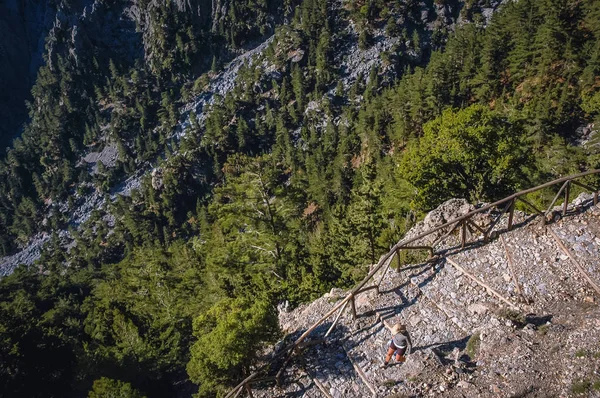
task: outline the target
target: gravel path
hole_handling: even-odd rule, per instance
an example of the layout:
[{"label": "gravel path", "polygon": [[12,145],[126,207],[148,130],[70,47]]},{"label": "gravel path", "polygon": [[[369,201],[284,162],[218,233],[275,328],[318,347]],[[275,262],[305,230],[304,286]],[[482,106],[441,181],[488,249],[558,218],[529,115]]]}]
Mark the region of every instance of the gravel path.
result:
[{"label": "gravel path", "polygon": [[[356,298],[358,319],[353,322],[347,309],[328,342],[308,347],[285,370],[282,389],[258,384],[253,392],[256,397],[323,397],[319,383],[331,397],[405,396],[506,396],[532,391],[542,391],[541,396],[569,395],[572,384],[582,377],[593,377],[593,370],[600,366],[600,315],[597,304],[599,298],[545,228],[535,220],[527,222],[527,215],[517,213],[516,222],[524,225],[502,234],[515,265],[515,274],[526,299],[520,298],[510,272],[506,252],[500,239],[481,245],[449,253],[448,257],[507,299],[511,307],[463,274],[442,257],[428,263],[406,266],[399,272],[391,269],[383,279],[379,294],[372,290]],[[589,204],[587,209],[570,208],[571,215],[549,226],[559,235],[596,282],[600,284],[600,208]],[[281,327],[295,338],[345,297],[345,292],[335,289],[330,293],[308,305],[280,314]],[[403,366],[380,367],[390,333],[381,325],[380,319],[407,324],[415,349]],[[478,356],[469,359],[465,354],[467,342],[474,334],[481,341]],[[323,336],[334,316],[310,336],[315,339]],[[446,247],[457,247],[458,236],[451,236],[446,243]],[[582,347],[587,347],[588,357],[581,357]],[[549,383],[553,373],[561,382]],[[362,378],[355,366],[365,374]]]}]

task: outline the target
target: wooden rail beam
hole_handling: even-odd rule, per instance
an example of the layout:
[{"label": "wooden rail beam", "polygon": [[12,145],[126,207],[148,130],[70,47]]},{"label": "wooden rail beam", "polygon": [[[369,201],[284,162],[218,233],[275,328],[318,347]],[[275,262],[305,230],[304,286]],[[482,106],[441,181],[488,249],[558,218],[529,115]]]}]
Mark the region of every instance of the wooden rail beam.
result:
[{"label": "wooden rail beam", "polygon": [[504,207],[502,211],[498,216],[490,225],[486,231],[484,235],[484,240],[488,240],[490,235],[493,230],[493,229],[502,218],[505,213],[510,210],[511,207],[514,207],[514,199],[511,203]]},{"label": "wooden rail beam", "polygon": [[254,396],[253,396],[251,388],[249,383],[246,383],[244,387],[245,389],[248,394],[249,398],[254,398]]},{"label": "wooden rail beam", "polygon": [[552,211],[553,207],[556,202],[567,185],[568,185],[569,181],[566,181],[561,187],[555,196],[548,208],[545,214],[545,217]]},{"label": "wooden rail beam", "polygon": [[281,387],[281,377],[283,373],[287,367],[288,364],[291,360],[293,356],[295,348],[294,349],[293,348],[277,373],[275,377],[275,379],[277,386]]},{"label": "wooden rail beam", "polygon": [[[377,292],[379,295],[379,290],[380,286],[384,279],[389,269],[391,264],[391,259],[387,264],[377,284]],[[399,268],[397,269],[400,269],[400,260],[399,256],[398,251],[396,251],[396,255],[398,259],[399,264]]]},{"label": "wooden rail beam", "polygon": [[332,324],[326,333],[325,335],[326,339],[333,330],[340,318],[346,308],[349,303],[348,300],[341,308],[338,313]]},{"label": "wooden rail beam", "polygon": [[230,391],[224,398],[227,398],[238,397],[244,389],[244,386],[252,380],[256,378],[258,376],[259,372],[257,371],[252,374],[246,378]]},{"label": "wooden rail beam", "polygon": [[474,281],[478,284],[483,287],[490,293],[514,309],[520,311],[520,308],[511,302],[497,291],[487,284],[481,281],[476,277],[467,271],[465,269],[449,258],[446,258],[447,261],[462,273]]},{"label": "wooden rail beam", "polygon": [[486,231],[470,219],[468,221],[469,225],[470,225],[483,234],[485,238]]},{"label": "wooden rail beam", "polygon": [[600,287],[588,274],[573,255],[570,250],[566,247],[558,235],[550,228],[548,228],[549,231],[554,238],[561,249],[571,260],[582,275],[596,292],[600,295]]},{"label": "wooden rail beam", "polygon": [[566,216],[569,202],[570,186],[570,181],[566,181],[565,184],[565,199],[563,205],[563,217]]},{"label": "wooden rail beam", "polygon": [[237,389],[237,393],[232,397],[234,398],[238,398],[244,390],[244,386],[242,386]]},{"label": "wooden rail beam", "polygon": [[437,244],[443,241],[447,238],[460,226],[460,222],[457,222],[449,231],[435,241],[434,242],[432,245],[432,247],[438,246],[437,245]]}]

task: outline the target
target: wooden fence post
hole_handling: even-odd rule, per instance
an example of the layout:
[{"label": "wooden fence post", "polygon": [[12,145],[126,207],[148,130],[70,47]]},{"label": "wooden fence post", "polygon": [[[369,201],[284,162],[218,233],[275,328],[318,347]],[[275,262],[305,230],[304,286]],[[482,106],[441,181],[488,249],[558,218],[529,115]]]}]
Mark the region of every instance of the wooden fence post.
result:
[{"label": "wooden fence post", "polygon": [[246,392],[247,392],[249,397],[251,398],[255,398],[254,397],[252,393],[250,385],[247,382],[244,387],[245,387]]},{"label": "wooden fence post", "polygon": [[357,319],[357,314],[356,310],[355,297],[353,294],[350,300],[352,316],[352,319],[355,320]]},{"label": "wooden fence post", "polygon": [[570,181],[567,181],[565,184],[565,200],[563,206],[563,217],[566,216],[569,202],[570,186]]},{"label": "wooden fence post", "polygon": [[515,204],[515,200],[512,200],[509,206],[509,211],[508,228],[507,228],[509,232],[512,229],[514,213]]},{"label": "wooden fence post", "polygon": [[461,229],[461,247],[464,249],[466,242],[466,235],[467,225],[466,221],[463,220],[462,222]]},{"label": "wooden fence post", "polygon": [[338,313],[332,324],[328,330],[325,335],[325,337],[328,337],[329,335],[333,330],[338,321],[346,308],[349,302],[347,301],[341,308]]},{"label": "wooden fence post", "polygon": [[[390,267],[392,261],[391,258],[384,270],[379,281],[376,286],[376,289],[378,294],[380,293],[379,290],[380,286],[382,283]],[[399,254],[397,250],[396,252],[396,256],[399,256]]]}]

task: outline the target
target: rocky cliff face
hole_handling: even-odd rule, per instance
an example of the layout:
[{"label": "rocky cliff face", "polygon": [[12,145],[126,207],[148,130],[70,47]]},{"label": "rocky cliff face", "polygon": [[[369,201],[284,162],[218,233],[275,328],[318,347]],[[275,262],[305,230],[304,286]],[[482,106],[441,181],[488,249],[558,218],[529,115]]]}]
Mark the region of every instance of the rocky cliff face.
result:
[{"label": "rocky cliff face", "polygon": [[42,0],[23,1],[12,0],[7,0],[0,3],[0,121],[0,146],[4,147],[15,134],[25,119],[27,114],[25,100],[29,98],[29,92],[35,80],[37,71],[43,60],[42,55],[44,47],[44,40],[54,21],[55,8],[54,3]]},{"label": "rocky cliff face", "polygon": [[[109,2],[98,0],[58,1],[28,1],[6,0],[0,4],[0,120],[0,145],[8,145],[27,118],[26,100],[30,99],[30,91],[35,81],[38,69],[45,62],[56,62],[55,55],[67,56],[77,60],[81,57],[89,59],[93,57],[100,61],[117,60],[122,64],[132,66],[137,59],[152,65],[162,62],[165,54],[173,50],[174,42],[162,43],[161,31],[165,31],[166,17],[172,18],[176,12],[186,17],[195,34],[205,35],[224,29],[225,20],[230,12],[232,0],[178,0],[167,4],[157,0],[125,0]],[[276,16],[281,11],[278,7],[268,18],[270,27],[274,27]],[[203,64],[210,65],[211,57],[207,57]]]},{"label": "rocky cliff face", "polygon": [[8,0],[0,3],[0,117],[3,121],[0,125],[0,144],[6,145],[10,144],[10,139],[16,135],[27,116],[25,101],[30,98],[30,91],[35,81],[39,67],[47,60],[52,62],[58,35],[65,35],[68,39],[66,52],[76,59],[84,48],[95,48],[96,52],[106,51],[106,56],[122,57],[131,60],[143,55],[140,44],[135,22],[123,14],[126,8],[133,5],[123,2],[120,6],[108,5],[100,1],[82,1],[65,3],[58,1],[26,1]]}]

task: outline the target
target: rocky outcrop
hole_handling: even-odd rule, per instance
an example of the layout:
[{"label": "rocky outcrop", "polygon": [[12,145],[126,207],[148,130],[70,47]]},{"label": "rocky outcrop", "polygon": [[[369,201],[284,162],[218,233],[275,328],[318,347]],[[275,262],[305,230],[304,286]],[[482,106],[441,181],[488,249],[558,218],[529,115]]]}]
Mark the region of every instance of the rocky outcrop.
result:
[{"label": "rocky outcrop", "polygon": [[[356,298],[358,318],[355,322],[346,311],[327,343],[309,346],[289,366],[283,376],[283,390],[258,385],[253,392],[256,397],[322,396],[322,388],[333,397],[445,396],[449,397],[496,396],[566,396],[583,387],[589,389],[599,379],[594,372],[600,364],[600,312],[597,294],[546,229],[551,228],[569,248],[575,257],[596,282],[600,284],[600,206],[592,206],[590,195],[578,197],[570,207],[570,214],[558,222],[544,227],[524,213],[515,213],[516,230],[501,232],[502,239],[460,250],[458,236],[450,236],[444,246],[448,251],[446,256],[427,263],[406,265],[399,271],[388,272],[382,281],[379,294],[372,290]],[[281,311],[280,318],[282,329],[294,339],[345,297],[346,292],[335,290],[320,299],[291,311]],[[390,335],[380,322],[382,318],[391,323],[400,322],[407,325],[413,341],[413,352],[404,364],[380,367]],[[428,219],[451,218],[467,210],[468,206],[460,201],[453,201],[433,212]],[[456,268],[446,258],[450,259],[508,300],[508,304]],[[331,324],[326,322],[311,335],[314,342],[322,337]],[[516,280],[510,276],[508,254],[514,261]],[[500,231],[506,228],[505,218],[500,225]]]}]

